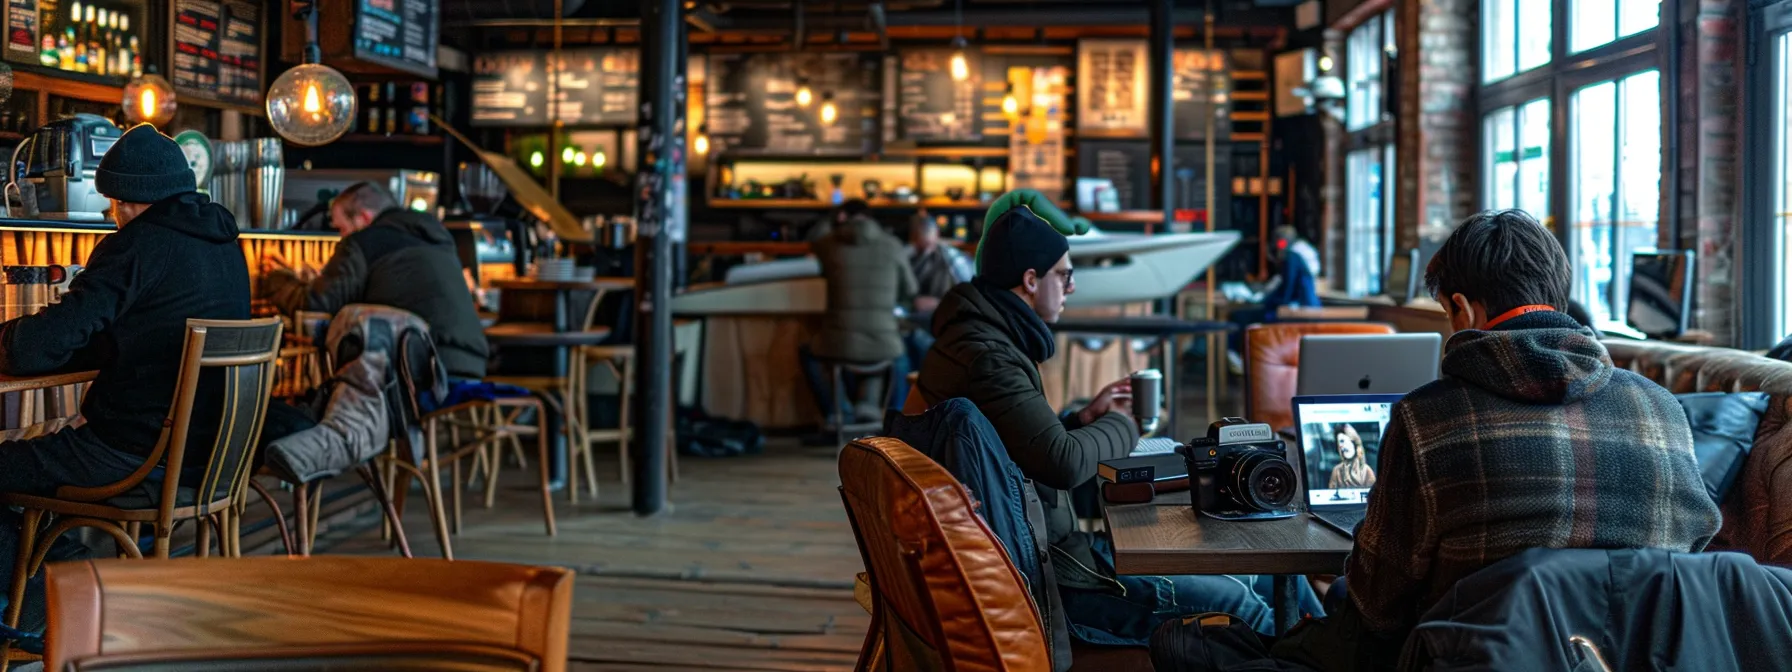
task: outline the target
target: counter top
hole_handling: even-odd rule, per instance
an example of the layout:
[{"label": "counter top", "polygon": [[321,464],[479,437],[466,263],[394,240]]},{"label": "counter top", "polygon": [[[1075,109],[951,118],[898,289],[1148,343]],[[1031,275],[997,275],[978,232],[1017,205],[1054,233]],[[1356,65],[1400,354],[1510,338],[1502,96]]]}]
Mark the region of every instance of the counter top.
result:
[{"label": "counter top", "polygon": [[[109,221],[80,221],[57,219],[41,219],[0,217],[0,231],[46,232],[59,233],[108,233],[117,231],[117,227]],[[309,231],[244,229],[239,234],[246,238],[309,238],[333,240],[340,237],[335,231]]]}]

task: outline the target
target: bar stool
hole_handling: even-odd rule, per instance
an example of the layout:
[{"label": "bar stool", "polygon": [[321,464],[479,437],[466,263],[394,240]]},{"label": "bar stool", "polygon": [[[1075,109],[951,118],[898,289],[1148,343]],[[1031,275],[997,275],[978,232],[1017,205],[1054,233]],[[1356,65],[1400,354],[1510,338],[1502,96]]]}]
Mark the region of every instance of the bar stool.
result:
[{"label": "bar stool", "polygon": [[[600,495],[589,453],[589,441],[582,440],[587,434],[584,398],[586,394],[583,355],[583,348],[601,345],[610,333],[606,328],[591,328],[581,331],[554,331],[550,325],[527,324],[499,325],[486,329],[487,342],[494,346],[566,347],[569,351],[568,375],[494,375],[485,377],[486,382],[513,385],[537,393],[553,411],[562,413],[562,429],[567,441],[568,502],[577,504],[579,495],[579,464],[583,463],[587,478],[586,486],[592,500]],[[494,451],[483,459],[489,507],[500,460]]]},{"label": "bar stool", "polygon": [[[829,405],[827,416],[836,436],[836,444],[844,446],[848,441],[880,431],[883,425],[881,410],[887,408],[892,385],[893,359],[870,363],[850,362],[817,357],[829,386],[826,397]],[[840,402],[844,391],[847,374],[857,376],[861,385],[868,378],[881,379],[883,383],[873,395],[880,413],[877,421],[857,422],[847,416]]]},{"label": "bar stool", "polygon": [[[620,480],[626,485],[632,481],[631,458],[628,447],[635,433],[630,426],[634,388],[633,384],[635,345],[599,345],[580,348],[577,354],[577,376],[588,377],[592,363],[602,363],[618,379],[619,417],[618,427],[613,429],[594,429],[587,426],[579,447],[587,477],[595,484],[595,471],[592,465],[591,444],[602,442],[616,442],[618,447]],[[667,475],[670,482],[676,483],[679,477],[678,454],[675,441],[667,441]],[[580,397],[579,417],[589,419],[586,397]],[[667,437],[672,437],[673,416],[669,408],[666,420],[669,429]],[[588,380],[581,380],[580,386],[589,392]]]}]

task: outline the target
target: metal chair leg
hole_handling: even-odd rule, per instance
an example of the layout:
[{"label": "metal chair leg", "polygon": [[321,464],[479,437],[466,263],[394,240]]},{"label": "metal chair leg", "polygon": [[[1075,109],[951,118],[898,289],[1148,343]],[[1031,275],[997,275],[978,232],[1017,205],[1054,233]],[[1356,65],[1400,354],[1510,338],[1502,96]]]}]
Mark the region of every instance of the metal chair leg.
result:
[{"label": "metal chair leg", "polygon": [[[408,558],[413,557],[399,517],[386,488],[387,481],[379,475],[371,464],[364,463],[357,467],[357,472],[368,485],[381,505],[385,517],[394,531],[393,538],[403,557]],[[310,553],[310,542],[306,543],[306,554]]]},{"label": "metal chair leg", "polygon": [[[295,544],[284,515],[275,499],[268,489],[252,477],[248,481],[248,486],[256,492],[270,509],[273,514],[284,548],[288,556],[295,555]],[[304,516],[302,512],[296,512],[299,516]]]}]

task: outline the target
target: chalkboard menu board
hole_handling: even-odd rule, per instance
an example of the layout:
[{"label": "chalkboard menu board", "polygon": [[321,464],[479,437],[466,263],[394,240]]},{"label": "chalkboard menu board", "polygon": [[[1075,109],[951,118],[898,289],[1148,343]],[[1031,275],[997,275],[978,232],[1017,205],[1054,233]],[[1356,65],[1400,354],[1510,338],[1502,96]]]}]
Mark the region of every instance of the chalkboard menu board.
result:
[{"label": "chalkboard menu board", "polygon": [[1151,156],[1149,144],[1142,141],[1084,140],[1078,143],[1078,176],[1088,178],[1105,178],[1113,182],[1121,210],[1149,209],[1151,202]]},{"label": "chalkboard menu board", "polygon": [[250,106],[262,103],[262,83],[261,60],[263,17],[261,5],[253,0],[178,0],[175,4],[171,82],[180,96]]},{"label": "chalkboard menu board", "polygon": [[[1208,51],[1192,49],[1176,49],[1173,58],[1173,86],[1172,90],[1174,134],[1178,140],[1201,140],[1205,137],[1207,108],[1216,94],[1231,90],[1230,77],[1223,51]],[[1216,140],[1229,137],[1229,106],[1223,102],[1213,105]]]},{"label": "chalkboard menu board", "polygon": [[356,0],[354,43],[355,55],[359,58],[397,69],[433,78],[437,75],[436,57],[439,29],[439,9],[437,0]]},{"label": "chalkboard menu board", "polygon": [[515,51],[481,54],[473,59],[472,102],[472,126],[545,126],[548,122],[548,104],[551,93],[548,86],[547,53],[536,51]]},{"label": "chalkboard menu board", "polygon": [[[475,57],[473,71],[473,124],[477,126],[546,126],[552,116],[569,125],[632,125],[637,117],[639,51],[634,49],[578,49],[563,51],[557,64],[551,52],[533,51],[492,52]],[[549,70],[557,71],[557,77],[549,78]]]},{"label": "chalkboard menu board", "polygon": [[562,52],[561,61],[555,69],[558,74],[551,92],[557,102],[553,112],[565,124],[581,125],[634,124],[638,116],[636,108],[639,83],[639,51],[635,49],[582,49]]},{"label": "chalkboard menu board", "polygon": [[1147,77],[1150,67],[1147,57],[1146,41],[1140,40],[1083,40],[1078,43],[1078,130],[1086,134],[1092,131],[1105,132],[1109,135],[1144,135],[1147,127]]},{"label": "chalkboard menu board", "polygon": [[[873,54],[843,53],[810,54],[722,53],[709,55],[705,121],[713,154],[810,155],[851,156],[872,153],[877,135],[877,112],[881,106],[881,93],[878,84],[878,57]],[[828,101],[833,103],[838,117],[831,123],[824,122],[821,112]],[[807,107],[798,103],[797,90],[806,83],[812,97]]]},{"label": "chalkboard menu board", "polygon": [[976,141],[982,137],[982,57],[976,50],[964,50],[969,75],[964,81],[957,81],[952,76],[950,62],[956,51],[951,49],[918,49],[903,51],[900,58],[898,124],[901,138],[922,142]]}]

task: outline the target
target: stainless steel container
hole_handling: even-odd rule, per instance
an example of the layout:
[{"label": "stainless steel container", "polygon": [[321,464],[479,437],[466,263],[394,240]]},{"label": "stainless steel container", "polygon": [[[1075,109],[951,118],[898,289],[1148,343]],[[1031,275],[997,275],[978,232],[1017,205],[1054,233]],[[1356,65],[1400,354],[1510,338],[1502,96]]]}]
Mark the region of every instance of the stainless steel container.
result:
[{"label": "stainless steel container", "polygon": [[281,141],[277,138],[261,138],[251,141],[246,184],[248,199],[246,210],[251,217],[248,221],[254,229],[280,229],[285,183],[285,171]]},{"label": "stainless steel container", "polygon": [[214,170],[208,185],[208,190],[213,201],[231,212],[241,226],[247,227],[250,222],[246,205],[245,182],[245,172],[248,159],[248,143],[241,141],[227,141],[214,144]]},{"label": "stainless steel container", "polygon": [[1154,369],[1143,369],[1132,373],[1130,377],[1132,393],[1132,413],[1142,433],[1148,434],[1156,430],[1159,423],[1159,415],[1163,397],[1163,383],[1161,371]]}]

